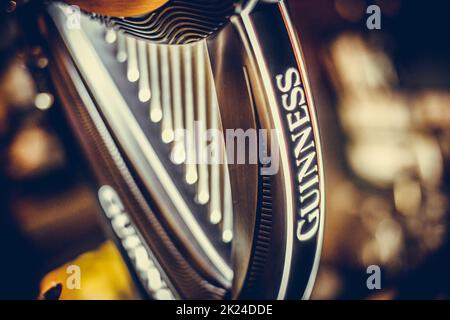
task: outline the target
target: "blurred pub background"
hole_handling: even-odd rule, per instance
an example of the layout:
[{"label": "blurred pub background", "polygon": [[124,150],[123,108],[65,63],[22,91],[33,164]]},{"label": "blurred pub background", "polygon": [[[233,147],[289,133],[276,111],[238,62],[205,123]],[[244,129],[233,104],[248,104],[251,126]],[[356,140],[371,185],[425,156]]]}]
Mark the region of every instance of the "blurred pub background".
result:
[{"label": "blurred pub background", "polygon": [[[450,46],[448,40],[450,6],[443,1],[379,0],[290,0],[290,4],[309,67],[322,135],[326,178],[326,214],[325,239],[320,269],[312,299],[450,299],[450,257],[449,234],[450,102]],[[62,291],[61,299],[133,299],[137,296],[120,256],[104,234],[98,219],[99,209],[91,182],[91,175],[58,104],[47,69],[52,61],[47,58],[45,46],[35,27],[41,6],[31,1],[3,1],[0,15],[0,299],[17,298],[34,299],[66,277],[65,266],[75,262],[83,271],[82,290]],[[366,267],[379,264],[382,272],[382,290],[368,290]],[[381,9],[381,30],[368,30],[366,7],[376,3]]]}]

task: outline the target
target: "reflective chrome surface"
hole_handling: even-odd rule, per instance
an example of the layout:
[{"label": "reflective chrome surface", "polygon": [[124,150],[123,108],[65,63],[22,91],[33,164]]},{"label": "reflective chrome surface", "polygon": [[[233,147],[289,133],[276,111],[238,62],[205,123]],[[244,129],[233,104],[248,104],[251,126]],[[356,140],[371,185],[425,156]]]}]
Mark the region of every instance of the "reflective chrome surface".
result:
[{"label": "reflective chrome surface", "polygon": [[[106,130],[102,139],[109,137],[112,145],[106,155],[115,163],[104,168],[109,172],[100,179],[102,189],[116,195],[118,204],[123,202],[122,223],[141,234],[153,263],[166,277],[171,296],[182,298],[308,299],[315,278],[321,249],[324,215],[324,196],[320,141],[314,107],[301,51],[284,2],[248,1],[231,16],[228,24],[205,40],[183,45],[164,45],[151,43],[144,37],[134,38],[126,28],[107,28],[98,21],[82,16],[80,29],[66,28],[67,10],[63,5],[51,5],[48,10],[62,42],[53,44],[56,54],[69,54],[76,70],[67,62],[62,62],[55,74],[68,72],[72,79],[80,78],[87,88],[77,90],[83,101],[94,104]],[[229,133],[249,130],[268,133],[267,141],[258,136],[255,148],[259,154],[267,147],[271,148],[272,162],[240,163],[228,154]],[[169,258],[161,253],[167,249],[187,272],[184,277],[172,266]],[[81,140],[99,130],[96,123],[85,132],[77,130]],[[124,253],[139,267],[134,251],[125,248]],[[126,246],[112,219],[112,226],[121,247]],[[224,131],[218,135],[207,137],[208,128]],[[156,296],[149,281],[143,285],[151,296]],[[94,158],[98,143],[86,147]],[[115,179],[114,166],[121,172],[121,178]],[[203,286],[204,291],[192,290],[197,284]],[[221,161],[207,164],[211,157]],[[143,30],[153,30],[151,26],[143,25]],[[133,190],[133,198],[126,194]]]}]

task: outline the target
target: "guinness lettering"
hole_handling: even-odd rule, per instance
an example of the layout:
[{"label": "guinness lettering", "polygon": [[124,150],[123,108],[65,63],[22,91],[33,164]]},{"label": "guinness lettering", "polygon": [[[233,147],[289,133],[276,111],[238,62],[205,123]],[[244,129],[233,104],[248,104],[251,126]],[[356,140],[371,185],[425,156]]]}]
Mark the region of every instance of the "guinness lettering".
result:
[{"label": "guinness lettering", "polygon": [[276,82],[278,90],[282,93],[281,97],[281,101],[285,114],[288,129],[291,141],[294,147],[293,157],[295,158],[297,190],[299,194],[297,199],[300,204],[300,208],[297,213],[297,223],[296,236],[299,241],[307,241],[316,235],[319,226],[320,206],[321,197],[319,187],[319,180],[317,162],[317,156],[311,121],[309,111],[303,86],[302,87],[300,72],[295,68],[290,68],[283,74],[276,75]]}]

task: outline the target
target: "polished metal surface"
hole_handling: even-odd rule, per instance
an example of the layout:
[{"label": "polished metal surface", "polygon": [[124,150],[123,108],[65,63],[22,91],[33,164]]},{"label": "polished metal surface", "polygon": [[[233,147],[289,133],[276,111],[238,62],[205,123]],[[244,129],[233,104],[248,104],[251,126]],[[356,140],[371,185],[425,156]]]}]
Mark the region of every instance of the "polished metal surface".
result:
[{"label": "polished metal surface", "polygon": [[93,16],[100,18],[112,27],[119,29],[127,33],[153,42],[171,44],[184,44],[199,41],[208,37],[216,32],[226,25],[230,16],[233,14],[235,5],[233,0],[171,0],[161,7],[154,11],[144,15],[133,17],[127,17]]},{"label": "polished metal surface", "polygon": [[[233,11],[222,10],[226,3],[214,7],[221,12],[222,21],[212,14],[209,19],[199,17],[214,6],[196,7],[196,3],[190,4],[203,24],[201,33],[178,33],[173,30],[185,30],[177,25],[158,25],[158,21],[167,21],[173,10],[180,10],[191,26],[192,22],[183,1],[174,1],[174,6],[127,23],[124,19],[108,18],[108,27],[84,15],[80,29],[70,29],[64,24],[68,14],[64,5],[51,5],[48,12],[62,42],[57,49],[68,52],[93,101],[131,175],[124,185],[135,184],[159,223],[157,229],[143,228],[150,216],[127,205],[127,195],[105,180],[102,188],[124,203],[122,216],[148,243],[154,262],[167,277],[172,296],[182,298],[282,299],[308,298],[314,282],[320,256],[324,218],[323,174],[318,126],[301,50],[284,1],[247,1],[233,7]],[[192,277],[181,277],[161,253],[162,247],[152,244],[150,240],[161,227],[172,241],[167,250],[177,250],[188,265]],[[250,133],[242,139],[246,161],[240,162],[234,152],[235,142],[240,143],[236,132]],[[204,296],[192,289],[199,282],[205,287]],[[252,147],[260,157],[256,163],[251,161]],[[269,148],[271,157],[260,155]],[[210,19],[220,21],[219,25],[212,26]],[[125,250],[125,257],[135,254]],[[172,44],[156,44],[150,40]],[[234,149],[230,157],[230,141]],[[213,27],[205,31],[203,25]],[[104,193],[99,194],[104,203]]]}]

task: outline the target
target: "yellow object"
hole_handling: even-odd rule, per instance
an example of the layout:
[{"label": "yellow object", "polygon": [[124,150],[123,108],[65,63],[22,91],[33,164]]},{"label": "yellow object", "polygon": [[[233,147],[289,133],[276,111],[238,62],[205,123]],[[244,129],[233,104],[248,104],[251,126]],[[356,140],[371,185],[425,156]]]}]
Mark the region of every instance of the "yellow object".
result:
[{"label": "yellow object", "polygon": [[74,260],[50,272],[42,279],[40,287],[41,296],[58,283],[62,284],[62,290],[60,300],[116,300],[133,299],[137,298],[128,270],[113,242],[107,241],[94,251],[90,251],[81,255]]}]

